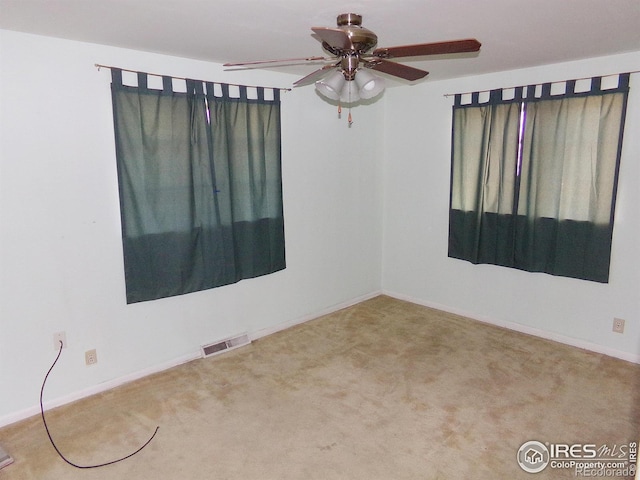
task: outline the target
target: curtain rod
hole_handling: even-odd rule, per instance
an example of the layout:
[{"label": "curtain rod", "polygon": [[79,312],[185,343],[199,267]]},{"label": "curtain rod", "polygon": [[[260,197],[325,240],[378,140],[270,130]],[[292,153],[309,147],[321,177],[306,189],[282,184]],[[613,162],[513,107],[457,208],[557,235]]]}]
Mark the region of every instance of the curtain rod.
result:
[{"label": "curtain rod", "polygon": [[[125,72],[136,73],[143,73],[149,75],[160,77],[169,77],[180,80],[195,80],[190,78],[167,75],[145,72],[141,72],[124,68],[106,65],[96,63],[94,65],[98,70],[98,71],[102,68],[114,69],[118,69]],[[210,82],[216,84],[224,84],[236,87],[257,88],[265,88],[274,90],[287,91],[291,91],[291,88],[269,87],[253,86],[247,85],[235,84],[223,82]]]},{"label": "curtain rod", "polygon": [[[481,90],[472,91],[468,92],[452,93],[443,94],[444,97],[449,97],[457,95],[467,95],[475,93],[485,93],[490,92],[493,90],[507,90],[528,86],[530,85],[518,85],[520,86],[504,87]],[[632,74],[640,73],[640,70],[635,70],[633,71],[621,72],[609,74],[601,75],[596,75],[595,77],[607,77],[617,75],[622,75],[627,73]],[[588,80],[594,78],[594,75],[588,77],[584,77],[567,80],[563,80],[548,82],[541,82],[544,83],[561,83],[573,80],[577,81],[582,80]],[[542,84],[540,83],[535,85]]]}]

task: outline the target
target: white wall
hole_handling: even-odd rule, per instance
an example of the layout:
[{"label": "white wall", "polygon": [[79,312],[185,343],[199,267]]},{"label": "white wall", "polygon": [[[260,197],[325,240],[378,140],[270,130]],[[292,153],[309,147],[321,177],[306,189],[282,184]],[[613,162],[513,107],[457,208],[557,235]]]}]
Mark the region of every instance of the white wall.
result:
[{"label": "white wall", "polygon": [[[137,70],[220,82],[289,87],[296,77],[261,71],[225,72],[220,65],[5,31],[0,31],[0,332],[0,426],[35,413],[42,381],[56,353],[53,344],[53,332],[66,331],[68,345],[46,389],[47,405],[55,405],[140,375],[195,357],[201,344],[246,331],[258,337],[376,293],[381,285],[381,201],[382,103],[354,109],[354,127],[336,118],[335,108],[318,98],[312,87],[296,89],[282,95],[283,172],[287,270],[208,291],[126,306],[108,69],[96,70],[95,63]],[[91,367],[84,366],[84,352],[96,347],[99,363]]]},{"label": "white wall", "polygon": [[[609,284],[604,284],[523,272],[498,266],[478,265],[447,258],[448,213],[452,98],[446,94],[515,86],[640,70],[640,52],[610,57],[431,83],[389,90],[385,100],[385,116],[388,120],[385,135],[385,176],[383,270],[383,291],[392,295],[524,331],[638,362],[640,358],[640,163],[640,73],[632,75],[618,193]],[[613,317],[626,319],[626,332],[622,335],[611,332]]]}]

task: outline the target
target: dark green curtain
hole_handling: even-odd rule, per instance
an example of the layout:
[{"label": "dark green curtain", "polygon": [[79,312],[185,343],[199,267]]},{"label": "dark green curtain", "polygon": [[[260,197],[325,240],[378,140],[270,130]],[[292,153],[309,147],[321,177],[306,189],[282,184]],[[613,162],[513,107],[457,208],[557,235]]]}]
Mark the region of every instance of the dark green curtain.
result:
[{"label": "dark green curtain", "polygon": [[603,282],[608,282],[615,201],[628,89],[629,74],[619,75],[617,88],[602,89],[600,77],[591,79],[591,90],[576,93],[575,81],[566,82],[563,94],[551,94],[552,84],[525,87],[517,87],[509,98],[500,90],[492,91],[487,102],[480,102],[478,93],[473,94],[470,102],[462,105],[461,96],[457,94],[453,112],[452,157],[449,243],[449,256],[475,263],[495,264],[530,271]]},{"label": "dark green curtain", "polygon": [[228,86],[186,79],[186,91],[174,91],[172,77],[163,77],[163,89],[149,88],[147,75],[139,72],[136,87],[123,84],[121,70],[112,69],[112,92],[122,224],[127,304],[204,290],[271,273],[285,268],[284,228],[282,198],[279,90],[272,90],[272,99],[265,99],[265,89],[257,88],[257,98],[248,98],[246,87],[239,87],[239,96],[230,95]]}]

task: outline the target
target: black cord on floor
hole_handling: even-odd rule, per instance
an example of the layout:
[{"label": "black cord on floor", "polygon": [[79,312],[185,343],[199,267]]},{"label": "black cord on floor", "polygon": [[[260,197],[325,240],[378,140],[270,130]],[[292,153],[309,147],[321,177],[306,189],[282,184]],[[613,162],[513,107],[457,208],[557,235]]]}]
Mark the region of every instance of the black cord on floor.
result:
[{"label": "black cord on floor", "polygon": [[159,430],[159,425],[149,440],[136,451],[124,457],[108,462],[100,464],[84,466],[78,465],[70,461],[64,456],[56,445],[50,433],[45,417],[43,403],[43,394],[46,382],[49,375],[53,369],[61,355],[64,342],[60,341],[60,349],[56,358],[46,375],[43,382],[40,395],[40,406],[41,414],[44,426],[49,439],[52,445],[58,454],[65,462],[74,467],[81,469],[85,469],[102,467],[120,462],[134,456],[147,446],[153,439]]}]

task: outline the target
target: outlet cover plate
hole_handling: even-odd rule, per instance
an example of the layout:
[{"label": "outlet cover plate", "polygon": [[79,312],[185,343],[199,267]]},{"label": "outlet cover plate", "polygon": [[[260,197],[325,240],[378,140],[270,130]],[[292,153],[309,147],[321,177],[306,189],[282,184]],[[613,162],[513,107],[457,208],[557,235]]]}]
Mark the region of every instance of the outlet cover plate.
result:
[{"label": "outlet cover plate", "polygon": [[97,363],[98,361],[97,357],[97,353],[95,349],[91,349],[93,350],[86,351],[85,354],[85,361],[86,365],[93,365]]},{"label": "outlet cover plate", "polygon": [[62,349],[63,348],[67,348],[67,345],[66,332],[62,331],[63,332],[57,332],[53,334],[53,338],[54,348],[56,351],[60,350],[60,341],[62,341],[63,345]]},{"label": "outlet cover plate", "polygon": [[614,318],[613,322],[613,326],[612,330],[617,333],[624,333],[625,324],[625,320],[623,319],[618,318]]}]

